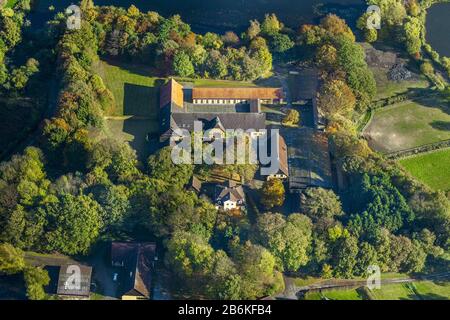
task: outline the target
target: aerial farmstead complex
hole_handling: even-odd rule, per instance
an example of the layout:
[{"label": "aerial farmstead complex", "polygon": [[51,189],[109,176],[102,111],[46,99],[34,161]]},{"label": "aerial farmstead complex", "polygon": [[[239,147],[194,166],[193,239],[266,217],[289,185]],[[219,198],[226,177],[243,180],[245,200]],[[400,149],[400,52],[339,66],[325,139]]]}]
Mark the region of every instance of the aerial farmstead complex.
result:
[{"label": "aerial farmstead complex", "polygon": [[[0,300],[79,300],[146,300],[144,309],[172,314],[214,317],[225,310],[208,307],[208,300],[219,300],[230,316],[260,310],[266,315],[277,300],[446,300],[450,298],[450,51],[450,3],[445,0],[302,0],[206,1],[61,0],[0,0]],[[174,303],[160,304],[157,300],[202,300],[198,307],[188,301],[175,311]],[[260,305],[250,301],[269,300]]]}]

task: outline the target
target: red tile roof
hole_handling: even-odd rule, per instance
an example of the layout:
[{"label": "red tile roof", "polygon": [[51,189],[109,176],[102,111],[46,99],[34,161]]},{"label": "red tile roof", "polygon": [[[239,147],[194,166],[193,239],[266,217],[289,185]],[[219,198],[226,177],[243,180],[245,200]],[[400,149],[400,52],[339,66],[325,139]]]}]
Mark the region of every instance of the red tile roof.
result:
[{"label": "red tile roof", "polygon": [[160,90],[160,107],[162,108],[169,104],[170,103],[174,103],[179,107],[183,108],[184,101],[183,86],[176,81],[172,78],[171,78],[168,83],[162,86]]},{"label": "red tile roof", "polygon": [[284,96],[282,88],[202,88],[198,87],[192,89],[192,98],[195,99],[282,99]]}]

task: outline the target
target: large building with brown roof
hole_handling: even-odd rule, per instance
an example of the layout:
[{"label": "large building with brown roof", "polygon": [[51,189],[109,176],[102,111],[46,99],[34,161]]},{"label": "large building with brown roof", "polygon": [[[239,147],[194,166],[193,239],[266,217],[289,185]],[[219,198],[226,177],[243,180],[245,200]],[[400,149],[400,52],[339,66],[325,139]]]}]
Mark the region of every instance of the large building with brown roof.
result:
[{"label": "large building with brown roof", "polygon": [[168,83],[161,87],[160,96],[160,142],[164,144],[173,143],[170,139],[176,129],[187,130],[192,132],[194,129],[194,122],[198,121],[203,123],[203,130],[207,130],[219,126],[221,130],[238,129],[259,131],[266,128],[266,114],[261,112],[260,106],[261,102],[277,103],[282,101],[284,96],[282,88],[193,88],[188,86],[184,87],[172,78]]},{"label": "large building with brown roof", "polygon": [[152,277],[152,273],[154,270],[154,265],[156,254],[156,244],[147,242],[143,243],[131,242],[112,242],[111,247],[111,256],[112,266],[122,269],[121,270],[119,278],[120,288],[120,295],[123,300],[151,299]]},{"label": "large building with brown roof", "polygon": [[246,103],[250,103],[251,100],[259,100],[263,102],[269,103],[278,102],[276,103],[282,102],[284,96],[282,88],[262,88],[258,87],[252,88],[210,88],[194,87],[192,90],[192,99],[194,104],[225,104]]},{"label": "large building with brown roof", "polygon": [[[275,151],[275,155],[271,155],[271,159],[275,159],[277,166],[278,170],[266,176],[267,181],[275,178],[284,180],[288,178],[289,176],[288,150],[285,140],[278,132],[275,139],[276,141]],[[272,139],[269,139],[269,143],[268,148],[269,152],[271,152],[273,143]],[[271,163],[266,167],[273,166],[273,163]],[[261,171],[264,169],[262,167]]]}]

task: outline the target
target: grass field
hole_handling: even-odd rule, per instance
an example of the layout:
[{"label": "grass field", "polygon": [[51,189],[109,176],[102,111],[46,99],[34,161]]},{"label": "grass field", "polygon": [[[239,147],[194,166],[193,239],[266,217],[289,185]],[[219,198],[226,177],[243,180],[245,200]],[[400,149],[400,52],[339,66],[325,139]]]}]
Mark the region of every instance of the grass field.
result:
[{"label": "grass field", "polygon": [[399,161],[402,166],[409,172],[419,180],[426,184],[433,189],[436,190],[450,191],[450,149],[446,149],[438,151],[404,159]]},{"label": "grass field", "polygon": [[107,135],[114,138],[119,141],[128,142],[133,149],[136,150],[139,161],[145,161],[155,148],[155,143],[151,143],[151,135],[157,133],[159,129],[159,124],[157,120],[147,119],[134,119],[130,117],[126,117],[124,118],[115,118],[106,120],[106,131]]},{"label": "grass field", "polygon": [[151,72],[151,68],[122,65],[124,66],[118,66],[109,64],[101,60],[95,67],[95,71],[102,77],[108,89],[113,93],[116,103],[115,109],[107,110],[107,115],[116,116],[135,116],[146,117],[154,119],[158,119],[159,95],[159,86],[164,83],[164,79],[150,76]]},{"label": "grass field", "polygon": [[428,82],[425,78],[421,77],[417,79],[413,80],[399,81],[392,81],[388,79],[387,70],[383,68],[379,67],[372,67],[371,69],[374,75],[377,85],[377,93],[374,100],[379,100],[383,99],[399,94],[404,93],[411,89],[420,88],[424,88],[428,87]]},{"label": "grass field", "polygon": [[368,140],[371,147],[380,152],[389,152],[411,148],[443,140],[450,139],[450,107],[440,100],[435,97],[428,97],[417,101],[409,101],[383,108],[376,111],[371,122],[365,130],[364,134]]},{"label": "grass field", "polygon": [[[430,281],[422,281],[420,282],[382,285],[380,289],[376,289],[369,291],[370,299],[379,300],[446,300],[450,299],[450,282],[439,283]],[[314,291],[308,292],[304,295],[306,300],[320,300],[324,299],[337,300],[364,300],[363,296],[359,294],[358,289],[343,289],[339,290],[322,290],[322,292]],[[366,294],[362,294],[367,298],[368,298]]]}]

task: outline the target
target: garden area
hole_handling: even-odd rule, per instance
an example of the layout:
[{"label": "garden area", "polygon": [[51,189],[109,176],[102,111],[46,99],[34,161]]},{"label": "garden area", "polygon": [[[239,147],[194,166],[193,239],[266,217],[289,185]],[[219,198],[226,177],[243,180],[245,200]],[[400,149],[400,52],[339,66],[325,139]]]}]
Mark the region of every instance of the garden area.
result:
[{"label": "garden area", "polygon": [[450,149],[445,149],[412,157],[406,158],[399,161],[402,166],[410,173],[419,180],[435,190],[442,190],[446,192],[450,192]]}]

